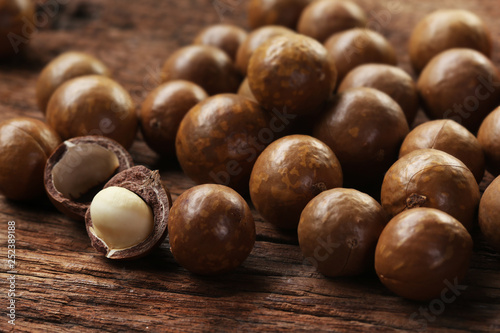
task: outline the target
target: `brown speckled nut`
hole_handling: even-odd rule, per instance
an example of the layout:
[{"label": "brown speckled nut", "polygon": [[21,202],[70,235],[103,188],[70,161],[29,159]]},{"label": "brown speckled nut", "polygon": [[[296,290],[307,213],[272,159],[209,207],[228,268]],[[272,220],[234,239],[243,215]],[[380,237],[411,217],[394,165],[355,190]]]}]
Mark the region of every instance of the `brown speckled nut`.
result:
[{"label": "brown speckled nut", "polygon": [[382,283],[396,294],[409,299],[423,301],[442,297],[445,292],[451,293],[448,287],[456,285],[462,281],[468,269],[472,252],[473,243],[471,237],[465,228],[455,219],[449,215],[438,210],[429,208],[417,208],[402,213],[393,218],[382,232],[376,248],[375,259],[375,269]]},{"label": "brown speckled nut", "polygon": [[233,62],[235,60],[237,51],[240,45],[244,42],[247,37],[247,32],[238,26],[227,24],[215,24],[204,29],[194,38],[193,44],[210,45],[218,48],[226,52]]},{"label": "brown speckled nut", "polygon": [[279,25],[294,29],[301,14],[301,13],[306,6],[314,0],[251,0],[248,5],[248,18],[249,26],[253,29],[263,26],[274,25]]},{"label": "brown speckled nut", "polygon": [[497,177],[486,189],[481,199],[479,207],[479,225],[484,236],[487,241],[496,251],[500,252],[500,177]]},{"label": "brown speckled nut", "polygon": [[193,273],[207,275],[224,273],[237,267],[247,258],[253,248],[255,240],[255,225],[251,211],[244,199],[232,189],[222,185],[204,184],[192,188],[181,194],[172,207],[168,223],[169,237],[172,254],[179,264]]}]

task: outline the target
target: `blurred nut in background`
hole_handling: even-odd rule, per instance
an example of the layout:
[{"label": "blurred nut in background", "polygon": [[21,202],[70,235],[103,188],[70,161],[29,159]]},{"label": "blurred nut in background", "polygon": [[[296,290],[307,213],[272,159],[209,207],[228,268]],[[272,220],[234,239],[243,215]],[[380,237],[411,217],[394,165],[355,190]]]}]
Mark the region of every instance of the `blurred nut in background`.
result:
[{"label": "blurred nut in background", "polygon": [[33,26],[33,20],[35,12],[35,6],[34,1],[28,0],[2,0],[0,3],[0,58],[14,56],[28,43],[31,33],[28,36],[27,31],[32,31],[27,26]]},{"label": "blurred nut in background", "polygon": [[255,96],[253,94],[251,90],[249,85],[248,78],[245,78],[242,82],[237,92],[238,95],[245,97],[251,100],[256,102]]},{"label": "blurred nut in background", "polygon": [[243,29],[237,26],[228,24],[215,24],[204,29],[194,38],[193,44],[210,45],[218,48],[226,52],[233,62],[235,61],[237,51],[240,46],[247,38],[247,32]]},{"label": "blurred nut in background", "polygon": [[248,7],[248,21],[251,29],[255,29],[262,26],[273,25],[279,25],[294,29],[301,14],[301,13],[306,6],[314,0],[250,0]]}]

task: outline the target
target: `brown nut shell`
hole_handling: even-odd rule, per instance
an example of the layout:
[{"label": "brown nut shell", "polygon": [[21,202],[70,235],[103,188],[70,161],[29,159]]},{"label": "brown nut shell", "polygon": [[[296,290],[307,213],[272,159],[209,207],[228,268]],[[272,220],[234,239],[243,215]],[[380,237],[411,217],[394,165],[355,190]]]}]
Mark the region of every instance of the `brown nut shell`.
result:
[{"label": "brown nut shell", "polygon": [[423,108],[431,119],[451,119],[461,124],[474,134],[477,130],[484,118],[495,108],[500,104],[500,95],[497,90],[500,79],[500,72],[490,60],[480,52],[470,49],[460,49],[456,48],[445,51],[434,57],[427,65],[422,72],[417,83],[417,87],[420,95]]},{"label": "brown nut shell", "polygon": [[323,42],[335,33],[354,28],[367,26],[367,18],[364,11],[355,3],[351,1],[318,0],[311,3],[303,10],[297,25],[297,32],[313,38],[321,42]]},{"label": "brown nut shell", "polygon": [[497,177],[486,189],[481,199],[479,206],[479,212],[478,219],[480,228],[484,237],[491,247],[492,247],[498,252],[500,252],[500,181],[500,177]]},{"label": "brown nut shell", "polygon": [[405,114],[408,124],[411,125],[419,109],[419,98],[416,84],[412,77],[400,68],[394,66],[383,64],[364,64],[355,68],[348,73],[342,81],[337,91],[339,93],[351,88],[366,87],[377,89],[387,94],[399,104]]},{"label": "brown nut shell", "polygon": [[237,26],[229,24],[215,24],[203,29],[195,38],[192,44],[208,45],[216,47],[224,51],[231,59],[234,63],[237,51],[240,46],[247,38],[247,32],[241,28]]},{"label": "brown nut shell", "polygon": [[255,29],[262,26],[275,25],[285,26],[291,29],[295,29],[300,16],[304,8],[314,0],[251,0],[248,5],[248,22],[251,29]]},{"label": "brown nut shell", "polygon": [[0,193],[9,199],[18,200],[29,200],[41,196],[44,192],[43,177],[45,164],[48,158],[61,141],[56,132],[40,120],[24,117],[18,117],[0,122]]},{"label": "brown nut shell", "polygon": [[70,218],[83,221],[87,210],[94,194],[114,175],[133,166],[132,156],[119,144],[110,138],[96,136],[86,136],[69,139],[65,141],[57,147],[47,161],[44,173],[45,188],[50,200],[58,210]]},{"label": "brown nut shell", "polygon": [[208,97],[207,93],[199,86],[191,82],[182,80],[173,80],[162,84],[151,92],[146,98],[142,105],[139,116],[142,134],[148,146],[161,155],[167,155],[171,156],[175,155],[175,140],[177,131],[181,121],[187,112],[198,103]]},{"label": "brown nut shell", "polygon": [[442,9],[431,13],[422,19],[414,29],[410,37],[409,48],[410,60],[415,71],[419,73],[434,56],[446,50],[453,48],[467,48],[474,49],[489,57],[492,50],[492,40],[489,30],[483,21],[476,15],[470,11],[458,9]]},{"label": "brown nut shell", "polygon": [[[30,0],[4,0],[0,2],[0,12],[2,15],[0,29],[0,58],[8,57],[12,57],[18,54],[28,43],[29,38],[24,31],[29,23],[35,29],[34,24],[32,23],[35,13],[35,3]],[[30,36],[32,30],[27,30],[30,31]]]},{"label": "brown nut shell", "polygon": [[382,283],[393,292],[403,297],[413,300],[424,301],[442,297],[445,292],[451,293],[450,286],[456,286],[464,277],[468,269],[472,253],[473,242],[467,230],[453,217],[436,209],[428,208],[416,208],[402,213],[393,218],[381,233],[376,249],[375,258],[375,269]]},{"label": "brown nut shell", "polygon": [[333,57],[338,73],[338,82],[342,81],[349,71],[360,65],[370,63],[380,63],[392,65],[397,65],[397,60],[395,50],[386,38],[377,32],[368,29],[358,28],[354,28],[334,34],[325,41],[324,45],[328,52]]},{"label": "brown nut shell", "polygon": [[88,209],[85,215],[85,221],[87,232],[90,238],[92,246],[99,252],[103,254],[110,259],[136,259],[144,256],[159,246],[163,242],[167,235],[168,230],[167,223],[172,202],[169,191],[162,184],[158,170],[153,171],[143,166],[135,166],[118,173],[105,184],[104,188],[115,186],[122,187],[138,195],[153,211],[154,224],[152,233],[142,242],[129,248],[121,249],[110,249],[105,242],[96,235],[93,225],[90,209]]},{"label": "brown nut shell", "polygon": [[352,88],[336,95],[333,100],[327,107],[325,112],[318,118],[313,131],[314,136],[328,145],[334,152],[339,160],[343,170],[345,183],[358,189],[364,189],[373,185],[379,186],[386,171],[397,159],[400,146],[409,131],[405,116],[399,105],[386,94],[380,91],[370,88]]},{"label": "brown nut shell", "polygon": [[248,256],[253,248],[255,240],[255,223],[250,209],[244,199],[232,189],[221,185],[205,184],[196,186],[182,193],[174,203],[170,212],[168,223],[169,238],[171,251],[176,261],[183,267],[196,274],[209,275],[225,273],[239,266]]},{"label": "brown nut shell", "polygon": [[265,220],[280,228],[291,229],[296,229],[299,222],[301,212],[310,200],[323,191],[333,188],[342,186],[342,169],[335,155],[327,145],[315,138],[304,135],[290,135],[279,139],[269,145],[258,157],[251,174],[250,181],[250,194],[252,202],[257,210]]},{"label": "brown nut shell", "polygon": [[85,53],[72,51],[63,53],[49,62],[41,72],[36,85],[36,95],[37,103],[41,111],[45,113],[50,98],[54,92],[60,85],[69,80],[76,77],[95,74],[96,75],[110,76],[110,71],[101,61],[90,55]]},{"label": "brown nut shell", "polygon": [[475,219],[480,197],[479,187],[471,171],[460,160],[445,152],[434,149],[419,149],[408,154],[399,159],[386,173],[381,190],[381,203],[391,218],[406,210],[421,207],[436,208],[449,214],[462,223],[467,229],[471,230]]},{"label": "brown nut shell", "polygon": [[162,68],[161,76],[162,82],[174,80],[187,80],[199,85],[210,95],[222,93],[231,93],[236,92],[242,79],[232,62],[231,58],[223,51],[217,47],[206,45],[190,45],[179,49],[172,54],[165,62]]},{"label": "brown nut shell", "polygon": [[311,38],[297,34],[290,34],[271,39],[256,49],[250,60],[248,71],[249,86],[259,104],[268,110],[276,109],[281,110],[285,108],[292,114],[303,115],[313,114],[320,108],[332,93],[336,85],[337,73],[334,65],[325,48],[318,42]]},{"label": "brown nut shell", "polygon": [[353,189],[336,188],[323,192],[311,200],[303,210],[298,227],[298,237],[301,250],[303,254],[323,275],[331,277],[357,275],[373,269],[373,264],[375,249],[379,236],[388,221],[386,213],[377,201],[368,195]]},{"label": "brown nut shell", "polygon": [[444,120],[435,120],[426,122],[414,128],[406,137],[401,147],[399,155],[400,158],[417,149],[435,149],[443,151],[461,160],[470,170],[474,175],[477,182],[480,183],[483,178],[485,169],[485,161],[484,154],[476,137],[465,128],[456,122],[442,119]]},{"label": "brown nut shell", "polygon": [[131,146],[136,136],[138,124],[138,119],[135,109],[135,105],[127,91],[115,81],[104,76],[96,75],[89,75],[75,78],[65,82],[53,94],[49,102],[46,115],[47,123],[55,129],[63,140],[80,136],[95,135],[108,137],[118,142],[127,149]]},{"label": "brown nut shell", "polygon": [[497,107],[494,111],[489,114],[483,121],[478,131],[477,137],[485,155],[486,163],[486,169],[495,176],[500,175],[500,107]]}]

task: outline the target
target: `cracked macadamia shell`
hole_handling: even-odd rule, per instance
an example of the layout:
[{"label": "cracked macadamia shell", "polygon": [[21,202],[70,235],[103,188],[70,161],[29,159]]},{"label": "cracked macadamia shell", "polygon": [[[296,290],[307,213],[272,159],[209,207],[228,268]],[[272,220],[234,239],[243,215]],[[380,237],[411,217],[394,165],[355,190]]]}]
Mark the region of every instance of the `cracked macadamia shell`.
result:
[{"label": "cracked macadamia shell", "polygon": [[276,109],[281,110],[285,109],[292,114],[303,115],[314,114],[330,96],[335,87],[337,76],[337,71],[331,59],[323,45],[311,38],[297,34],[291,34],[274,38],[257,48],[251,58],[248,69],[248,79],[251,90],[256,99],[265,109],[270,110]]},{"label": "cracked macadamia shell", "polygon": [[388,221],[387,216],[380,204],[374,199],[368,195],[353,189],[336,188],[323,192],[311,200],[303,210],[298,227],[298,237],[300,248],[306,260],[313,264],[319,272],[329,277],[357,275],[373,269],[373,264],[375,249],[379,236]]},{"label": "cracked macadamia shell", "polygon": [[108,137],[118,142],[127,149],[131,146],[136,136],[138,121],[135,109],[135,105],[127,91],[115,81],[104,76],[96,75],[89,75],[75,78],[65,82],[53,94],[49,101],[46,115],[47,123],[55,129],[63,140],[80,136],[95,135]]},{"label": "cracked macadamia shell", "polygon": [[216,47],[224,51],[231,59],[233,61],[235,60],[237,51],[240,45],[244,42],[247,37],[247,32],[241,28],[237,26],[229,24],[215,24],[204,29],[194,38],[193,44],[208,45]]},{"label": "cracked macadamia shell", "polygon": [[350,88],[367,87],[379,90],[387,94],[399,104],[406,117],[408,124],[411,125],[419,109],[419,98],[416,83],[411,76],[399,67],[383,64],[365,64],[357,67],[348,73],[339,86],[337,92],[340,93]]},{"label": "cracked macadamia shell", "polygon": [[331,148],[339,160],[344,174],[344,181],[346,185],[354,187],[358,189],[380,184],[387,169],[396,161],[401,144],[409,131],[408,125],[404,114],[399,105],[385,93],[371,88],[352,88],[336,95],[331,103],[327,105],[326,109],[316,121],[312,134]]},{"label": "cracked macadamia shell", "polygon": [[491,247],[500,253],[500,177],[497,177],[486,189],[482,196],[479,207],[479,214],[478,219],[480,228],[484,237]]},{"label": "cracked macadamia shell", "polygon": [[388,214],[392,217],[406,210],[418,207],[436,208],[449,214],[455,218],[469,230],[471,230],[475,219],[480,197],[479,187],[471,171],[460,160],[445,152],[434,149],[418,149],[402,157],[387,171],[381,188],[381,203]]},{"label": "cracked macadamia shell", "polygon": [[0,193],[9,199],[18,200],[28,200],[36,198],[40,196],[44,193],[44,183],[43,179],[45,164],[50,155],[61,141],[57,133],[43,122],[36,119],[25,117],[18,117],[0,122]]},{"label": "cracked macadamia shell", "polygon": [[484,176],[485,164],[484,154],[476,137],[465,128],[456,122],[451,120],[432,120],[424,123],[414,128],[406,137],[401,147],[399,156],[402,157],[413,151],[420,149],[435,149],[443,151],[461,160],[471,171],[479,185]]},{"label": "cracked macadamia shell", "polygon": [[432,58],[422,72],[417,82],[417,86],[424,110],[431,119],[451,119],[461,124],[474,134],[477,130],[484,118],[500,104],[500,94],[498,90],[500,79],[500,73],[493,63],[481,53],[471,49],[458,48],[445,51]]},{"label": "cracked macadamia shell", "polygon": [[242,78],[236,69],[230,57],[223,51],[216,47],[208,45],[189,45],[179,49],[169,56],[162,67],[161,76],[162,82],[174,80],[185,80],[190,81],[202,87],[209,95],[213,95],[221,93],[231,93],[236,92],[240,84]]},{"label": "cracked macadamia shell", "polygon": [[150,207],[153,214],[153,230],[146,239],[139,243],[130,247],[121,249],[113,249],[102,239],[98,237],[92,221],[91,209],[88,209],[85,215],[85,221],[87,232],[90,238],[92,246],[98,251],[110,259],[135,259],[144,256],[160,245],[166,237],[168,230],[167,225],[170,209],[172,206],[172,202],[169,191],[163,185],[161,181],[159,172],[157,170],[153,171],[143,166],[134,166],[117,174],[106,183],[104,189],[112,187],[122,187],[132,192],[141,198]]},{"label": "cracked macadamia shell", "polygon": [[253,216],[246,202],[237,192],[223,185],[205,184],[196,186],[182,193],[174,203],[170,212],[168,223],[169,238],[171,251],[176,261],[182,266],[193,273],[207,275],[224,273],[238,267],[248,256],[253,248],[255,240],[255,226]]},{"label": "cracked macadamia shell", "polygon": [[486,117],[479,128],[477,136],[479,143],[482,148],[485,155],[486,165],[486,169],[495,176],[500,175],[500,107],[498,107]]},{"label": "cracked macadamia shell", "polygon": [[71,138],[65,141],[57,147],[47,161],[44,173],[45,188],[50,200],[59,211],[71,218],[78,220],[83,220],[94,194],[98,192],[111,177],[120,172],[133,166],[132,158],[128,152],[114,140],[105,137],[93,136]]},{"label": "cracked macadamia shell", "polygon": [[175,140],[177,131],[181,121],[187,112],[195,105],[208,97],[207,93],[199,86],[191,82],[182,80],[174,80],[162,84],[151,92],[146,98],[142,105],[139,117],[142,132],[144,139],[150,148],[161,155],[167,155],[171,156],[175,155]]},{"label": "cracked macadamia shell", "polygon": [[248,4],[248,22],[251,29],[255,29],[262,26],[275,25],[284,26],[294,30],[301,14],[301,13],[305,7],[314,0],[251,0]]},{"label": "cracked macadamia shell", "polygon": [[272,117],[256,103],[238,95],[230,94],[220,94],[209,98],[199,103],[188,112],[181,122],[176,139],[176,151],[179,162],[185,174],[197,183],[214,183],[226,185],[233,188],[242,193],[248,191],[248,182],[252,168],[257,157],[266,146],[278,136],[285,126],[280,119]]},{"label": "cracked macadamia shell", "polygon": [[442,297],[444,293],[450,294],[454,292],[448,288],[461,282],[468,269],[472,252],[473,243],[471,237],[465,228],[453,217],[441,211],[430,208],[416,208],[402,213],[393,218],[382,231],[376,248],[375,259],[375,269],[382,283],[393,292],[405,298],[413,300],[424,301]]},{"label": "cracked macadamia shell", "polygon": [[96,75],[110,76],[109,70],[101,61],[90,55],[85,53],[72,51],[63,53],[49,62],[41,72],[36,85],[36,96],[38,105],[41,111],[45,114],[47,105],[52,95],[57,88],[65,82],[76,77],[95,74]]},{"label": "cracked macadamia shell", "polygon": [[32,24],[35,12],[35,3],[30,0],[4,0],[0,2],[0,13],[2,13],[0,28],[0,59],[6,57],[13,57],[28,44],[26,36],[25,35],[24,30],[27,24]]},{"label": "cracked macadamia shell", "polygon": [[333,188],[342,186],[342,169],[335,155],[329,147],[322,142],[312,137],[304,135],[290,135],[277,140],[268,146],[257,159],[252,171],[250,179],[250,194],[252,202],[257,210],[265,220],[280,228],[291,229],[296,229],[299,222],[301,212],[309,201],[323,191]]},{"label": "cracked macadamia shell", "polygon": [[413,67],[416,72],[420,72],[433,57],[446,50],[453,48],[467,48],[474,49],[489,57],[492,50],[492,45],[491,34],[483,21],[476,15],[470,11],[457,9],[442,9],[431,13],[423,18],[416,26],[411,35],[409,43],[409,49],[410,59]]}]

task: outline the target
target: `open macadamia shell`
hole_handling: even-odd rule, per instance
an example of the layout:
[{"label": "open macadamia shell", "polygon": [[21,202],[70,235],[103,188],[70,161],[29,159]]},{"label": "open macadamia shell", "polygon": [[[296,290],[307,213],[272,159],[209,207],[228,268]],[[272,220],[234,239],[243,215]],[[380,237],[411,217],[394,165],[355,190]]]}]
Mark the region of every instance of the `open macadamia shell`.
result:
[{"label": "open macadamia shell", "polygon": [[477,137],[480,145],[482,148],[485,156],[486,164],[486,169],[495,176],[500,175],[500,107],[497,107],[494,111],[489,114],[483,121],[478,131]]},{"label": "open macadamia shell", "polygon": [[472,173],[463,162],[449,154],[436,149],[419,149],[408,154],[399,159],[386,173],[381,190],[381,203],[388,214],[392,217],[406,210],[420,207],[435,208],[450,214],[465,226],[468,230],[472,229],[476,215],[480,197],[479,187]]},{"label": "open macadamia shell", "polygon": [[157,170],[153,171],[143,166],[134,166],[117,174],[107,182],[103,189],[111,187],[122,187],[138,195],[152,210],[154,219],[153,230],[145,240],[133,246],[122,249],[112,249],[100,238],[97,235],[92,222],[91,209],[88,209],[85,215],[85,222],[87,231],[93,247],[99,252],[103,254],[110,259],[135,259],[143,256],[147,254],[162,243],[166,236],[168,231],[167,224],[169,213],[172,203],[169,191],[164,187],[161,181],[159,172]]},{"label": "open macadamia shell", "polygon": [[500,177],[497,177],[486,189],[480,201],[478,219],[480,228],[484,237],[491,247],[493,247],[496,251],[500,252]]},{"label": "open macadamia shell", "polygon": [[114,175],[133,166],[132,157],[122,146],[115,141],[105,137],[95,136],[86,136],[73,138],[65,141],[57,147],[46,162],[44,174],[45,189],[54,206],[61,212],[71,218],[83,221],[87,210],[94,194]]}]

